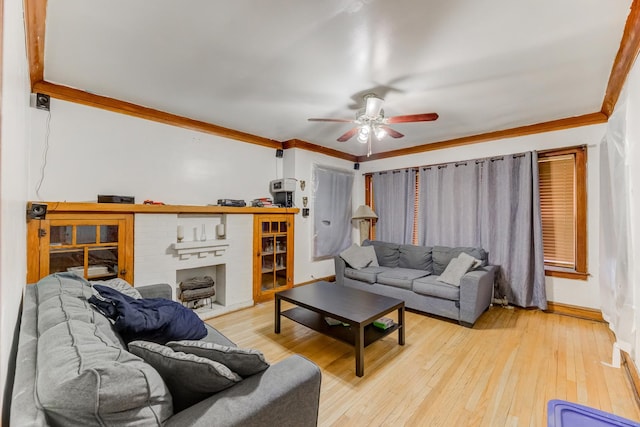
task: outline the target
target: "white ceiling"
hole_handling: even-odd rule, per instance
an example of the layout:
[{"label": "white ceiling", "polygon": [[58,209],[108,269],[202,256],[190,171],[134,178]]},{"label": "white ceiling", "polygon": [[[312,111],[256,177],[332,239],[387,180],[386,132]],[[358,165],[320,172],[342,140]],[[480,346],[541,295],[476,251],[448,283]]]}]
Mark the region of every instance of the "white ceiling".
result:
[{"label": "white ceiling", "polygon": [[354,118],[364,93],[373,92],[385,99],[385,116],[438,112],[438,121],[392,125],[406,137],[373,142],[374,153],[596,112],[601,109],[612,65],[620,43],[631,0],[321,0],[233,0],[57,0],[48,2],[46,24],[44,80],[279,141],[298,139],[356,155],[366,154],[366,147],[353,139],[343,144],[335,140],[352,126],[348,123],[307,122],[308,117]]}]

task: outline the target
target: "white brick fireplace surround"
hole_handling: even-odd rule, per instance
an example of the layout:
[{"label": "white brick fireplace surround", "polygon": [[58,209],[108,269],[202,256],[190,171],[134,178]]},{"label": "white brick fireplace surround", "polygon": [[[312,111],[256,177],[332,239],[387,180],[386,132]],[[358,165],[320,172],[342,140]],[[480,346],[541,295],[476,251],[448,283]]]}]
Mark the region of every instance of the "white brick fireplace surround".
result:
[{"label": "white brick fireplace surround", "polygon": [[[134,238],[134,282],[137,286],[156,283],[168,283],[174,288],[173,297],[177,296],[177,284],[186,277],[206,274],[214,276],[216,291],[215,301],[211,309],[208,305],[195,311],[203,318],[208,318],[253,305],[252,263],[253,243],[253,214],[158,214],[136,213],[135,217]],[[182,226],[184,237],[181,244],[177,244],[177,234],[178,226]],[[220,237],[217,233],[220,229],[219,224],[224,224],[224,235]],[[203,224],[205,229],[205,241],[201,241]]]}]

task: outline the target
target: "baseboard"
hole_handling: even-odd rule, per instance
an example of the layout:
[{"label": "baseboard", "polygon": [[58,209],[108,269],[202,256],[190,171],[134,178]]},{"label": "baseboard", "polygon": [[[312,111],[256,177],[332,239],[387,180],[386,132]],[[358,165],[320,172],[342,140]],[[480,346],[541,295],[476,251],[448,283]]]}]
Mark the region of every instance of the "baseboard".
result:
[{"label": "baseboard", "polygon": [[320,281],[334,282],[335,280],[335,275],[331,275],[333,276],[328,276],[320,278],[314,278],[313,280],[296,284],[293,286],[296,287],[306,285]]},{"label": "baseboard", "polygon": [[630,382],[635,398],[637,406],[640,406],[640,376],[637,368],[633,360],[630,355],[626,352],[621,350],[622,359],[622,363]]},{"label": "baseboard", "polygon": [[604,322],[601,311],[596,309],[589,308],[570,305],[552,302],[548,302],[548,307],[547,312],[564,315],[591,320],[602,322]]}]

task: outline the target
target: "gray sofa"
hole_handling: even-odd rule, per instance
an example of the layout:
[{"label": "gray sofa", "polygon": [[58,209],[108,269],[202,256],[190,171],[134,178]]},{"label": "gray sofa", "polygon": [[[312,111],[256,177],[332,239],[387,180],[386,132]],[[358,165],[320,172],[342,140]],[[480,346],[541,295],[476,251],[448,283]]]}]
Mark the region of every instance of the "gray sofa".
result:
[{"label": "gray sofa", "polygon": [[[230,387],[212,394],[177,413],[173,413],[173,397],[159,372],[141,358],[129,352],[126,345],[115,331],[109,320],[86,301],[97,292],[87,280],[65,273],[49,275],[37,283],[26,287],[23,304],[10,416],[11,426],[90,425],[165,426],[312,426],[317,425],[321,372],[315,364],[298,355],[293,355],[255,374],[241,378]],[[168,284],[136,287],[142,296],[171,298],[172,290]],[[240,349],[218,331],[207,325],[207,336],[196,344],[206,341]],[[192,381],[199,379],[187,374],[181,380]]]},{"label": "gray sofa", "polygon": [[[480,248],[461,247],[453,248],[441,246],[428,247],[409,245],[402,245],[386,242],[365,240],[362,247],[373,246],[376,260],[365,267],[355,268],[347,263],[342,256],[335,256],[335,272],[337,284],[355,288],[404,300],[406,308],[452,319],[467,327],[472,327],[481,314],[490,306],[497,267],[487,265],[487,252]],[[438,280],[452,260],[463,252],[483,262],[480,266],[462,275],[458,286]]]}]

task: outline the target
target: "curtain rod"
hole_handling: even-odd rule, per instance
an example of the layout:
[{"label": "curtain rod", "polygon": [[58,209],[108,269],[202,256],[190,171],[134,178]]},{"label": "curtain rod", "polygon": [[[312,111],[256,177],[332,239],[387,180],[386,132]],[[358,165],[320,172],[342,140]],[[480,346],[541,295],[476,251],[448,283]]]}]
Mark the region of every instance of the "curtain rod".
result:
[{"label": "curtain rod", "polygon": [[[440,168],[445,167],[450,164],[455,164],[455,166],[465,165],[469,162],[475,161],[477,164],[491,159],[491,161],[504,159],[505,155],[499,156],[489,157],[477,159],[471,159],[463,161],[442,163],[418,166],[414,166],[400,169],[396,169],[364,173],[363,176],[371,176],[377,173],[384,173],[408,170],[412,170],[419,171],[421,168],[424,169],[436,167]],[[578,148],[586,150],[586,145],[579,145],[579,146],[542,150],[538,151],[538,154],[545,154],[545,153]],[[527,152],[522,152],[520,153],[509,154],[515,158],[524,156]]]}]

